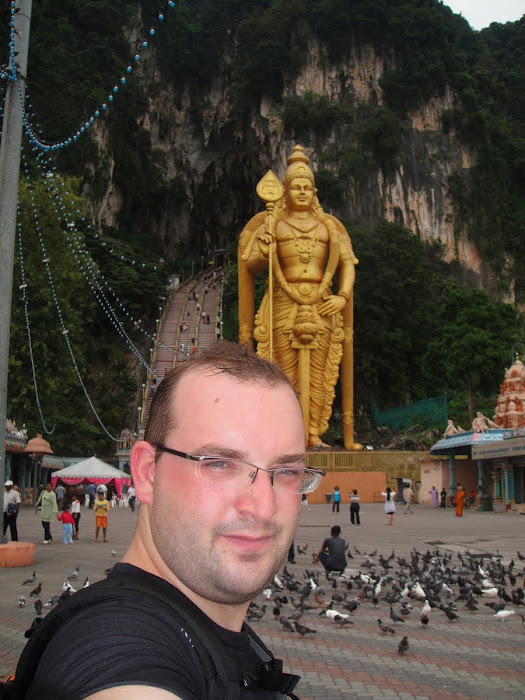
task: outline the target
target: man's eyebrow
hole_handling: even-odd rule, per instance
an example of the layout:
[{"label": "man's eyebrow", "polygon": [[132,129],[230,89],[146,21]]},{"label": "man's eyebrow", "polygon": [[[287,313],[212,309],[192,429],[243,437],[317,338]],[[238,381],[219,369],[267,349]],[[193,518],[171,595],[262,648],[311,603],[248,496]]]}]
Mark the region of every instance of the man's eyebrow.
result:
[{"label": "man's eyebrow", "polygon": [[[248,456],[245,451],[234,449],[221,445],[207,443],[197,448],[192,454],[199,456],[214,456],[249,462]],[[304,453],[280,454],[272,460],[272,465],[289,465],[291,464],[307,468],[306,457]]]}]

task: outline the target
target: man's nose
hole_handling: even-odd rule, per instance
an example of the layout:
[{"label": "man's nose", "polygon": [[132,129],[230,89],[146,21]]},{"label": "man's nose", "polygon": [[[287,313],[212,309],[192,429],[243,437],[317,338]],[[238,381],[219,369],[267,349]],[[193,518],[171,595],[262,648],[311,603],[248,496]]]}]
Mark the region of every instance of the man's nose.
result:
[{"label": "man's nose", "polygon": [[262,519],[268,519],[276,512],[276,491],[272,484],[272,474],[262,470],[258,470],[253,482],[239,489],[237,504],[238,511],[245,511],[257,516]]}]

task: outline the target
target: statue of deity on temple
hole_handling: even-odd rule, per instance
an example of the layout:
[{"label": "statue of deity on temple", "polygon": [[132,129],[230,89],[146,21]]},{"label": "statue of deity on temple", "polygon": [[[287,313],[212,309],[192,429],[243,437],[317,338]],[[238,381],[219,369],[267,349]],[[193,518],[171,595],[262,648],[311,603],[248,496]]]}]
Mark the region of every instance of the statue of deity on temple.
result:
[{"label": "statue of deity on temple", "polygon": [[[239,341],[252,346],[256,340],[258,354],[277,363],[289,377],[298,393],[305,421],[305,437],[307,446],[317,448],[328,447],[321,438],[328,428],[340,366],[342,383],[344,443],[346,449],[361,449],[354,441],[353,417],[353,291],[356,260],[347,231],[338,219],[324,212],[319,202],[313,173],[308,164],[309,159],[300,146],[295,146],[282,182],[270,170],[257,187],[258,194],[266,203],[266,211],[260,212],[247,223],[241,234],[239,244]],[[254,319],[254,281],[257,274],[266,269],[268,273],[266,292]]]}]

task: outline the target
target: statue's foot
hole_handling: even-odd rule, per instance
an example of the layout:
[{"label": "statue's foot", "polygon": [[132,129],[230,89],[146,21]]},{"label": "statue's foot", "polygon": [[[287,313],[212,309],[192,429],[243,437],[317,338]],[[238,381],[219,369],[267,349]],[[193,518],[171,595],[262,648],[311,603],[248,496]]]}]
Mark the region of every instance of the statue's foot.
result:
[{"label": "statue's foot", "polygon": [[308,447],[316,448],[317,449],[321,449],[330,448],[330,445],[324,443],[318,435],[310,434],[308,441]]},{"label": "statue's foot", "polygon": [[363,445],[359,443],[355,442],[356,443],[352,443],[346,444],[345,442],[345,446],[344,446],[346,450],[363,450]]}]

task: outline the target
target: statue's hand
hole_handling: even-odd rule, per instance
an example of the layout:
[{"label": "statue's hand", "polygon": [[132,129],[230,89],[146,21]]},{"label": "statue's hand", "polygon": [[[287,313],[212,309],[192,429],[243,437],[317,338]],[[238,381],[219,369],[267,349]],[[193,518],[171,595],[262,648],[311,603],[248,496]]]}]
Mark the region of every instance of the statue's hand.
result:
[{"label": "statue's hand", "polygon": [[270,245],[273,241],[273,235],[266,231],[261,231],[257,236],[257,240],[259,248],[264,257],[268,258],[269,254],[269,249]]},{"label": "statue's hand", "polygon": [[318,311],[321,316],[328,316],[333,315],[338,312],[343,310],[347,302],[347,301],[344,297],[335,295],[330,297],[320,306]]}]

